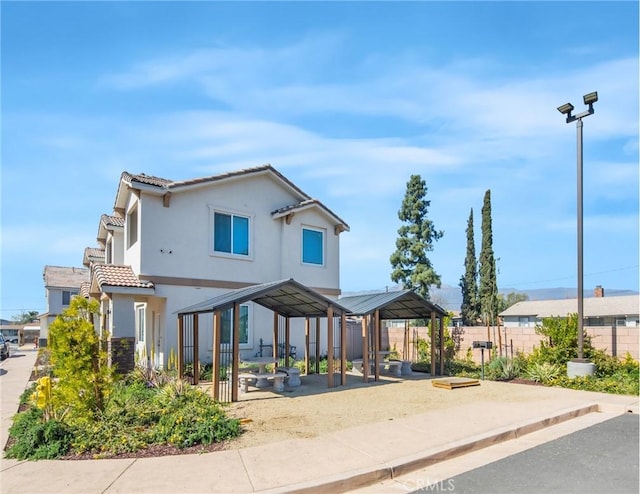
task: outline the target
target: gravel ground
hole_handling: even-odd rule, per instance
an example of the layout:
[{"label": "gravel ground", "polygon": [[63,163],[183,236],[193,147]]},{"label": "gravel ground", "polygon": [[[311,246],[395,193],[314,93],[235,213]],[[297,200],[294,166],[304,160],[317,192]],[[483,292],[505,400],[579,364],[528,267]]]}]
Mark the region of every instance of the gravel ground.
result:
[{"label": "gravel ground", "polygon": [[415,373],[402,379],[385,376],[378,382],[362,383],[362,377],[351,373],[347,377],[347,386],[327,389],[327,375],[313,376],[302,376],[302,385],[297,388],[287,388],[283,394],[249,388],[249,393],[239,393],[241,401],[230,404],[228,410],[229,415],[245,420],[243,426],[245,431],[241,437],[227,445],[230,450],[290,439],[309,438],[363,424],[396,419],[439,409],[461,405],[476,401],[515,402],[531,398],[532,387],[489,381],[481,381],[481,385],[450,390],[433,387],[428,375]]}]

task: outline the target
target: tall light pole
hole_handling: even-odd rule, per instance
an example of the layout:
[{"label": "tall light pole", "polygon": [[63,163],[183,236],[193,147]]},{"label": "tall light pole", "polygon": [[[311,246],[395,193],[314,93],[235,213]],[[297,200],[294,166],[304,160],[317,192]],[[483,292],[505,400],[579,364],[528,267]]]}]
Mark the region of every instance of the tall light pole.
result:
[{"label": "tall light pole", "polygon": [[577,255],[578,259],[577,270],[577,282],[578,286],[577,290],[578,314],[578,361],[584,361],[583,349],[584,341],[583,330],[584,310],[583,267],[583,124],[582,119],[594,113],[593,104],[598,101],[598,93],[594,91],[583,96],[584,105],[588,105],[588,109],[576,115],[572,115],[574,107],[570,102],[558,107],[558,111],[566,116],[566,123],[570,123],[576,120],[577,134]]}]

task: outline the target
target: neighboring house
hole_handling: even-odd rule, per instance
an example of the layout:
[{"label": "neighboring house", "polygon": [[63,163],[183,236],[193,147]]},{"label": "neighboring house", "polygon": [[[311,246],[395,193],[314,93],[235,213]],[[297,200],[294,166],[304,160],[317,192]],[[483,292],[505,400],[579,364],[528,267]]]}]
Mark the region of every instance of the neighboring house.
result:
[{"label": "neighboring house", "polygon": [[[583,310],[585,331],[592,336],[592,342],[595,347],[607,350],[611,355],[624,356],[627,350],[634,358],[638,359],[638,334],[640,323],[640,299],[638,295],[604,297],[604,289],[598,286],[593,293],[597,296],[585,298]],[[553,317],[565,317],[570,314],[577,314],[577,298],[569,299],[526,301],[518,302],[501,313],[503,324],[509,338],[513,339],[517,347],[528,351],[541,340],[535,332],[535,326],[541,324],[544,318]]]},{"label": "neighboring house", "polygon": [[40,321],[40,329],[39,346],[45,346],[48,338],[48,330],[49,326],[62,311],[68,307],[73,296],[79,294],[83,283],[88,283],[89,279],[89,269],[76,267],[45,266],[43,273],[43,278],[45,289],[45,293],[47,308],[45,312],[39,315]]},{"label": "neighboring house", "polygon": [[[237,288],[278,280],[292,278],[328,297],[336,298],[340,295],[339,264],[339,235],[349,229],[348,225],[321,202],[311,198],[271,166],[259,167],[208,177],[179,181],[123,172],[118,185],[112,214],[100,217],[97,239],[99,248],[85,248],[84,263],[91,271],[91,278],[85,294],[101,302],[100,331],[108,331],[110,343],[109,352],[122,372],[132,368],[135,357],[146,358],[153,366],[166,366],[170,352],[177,349],[177,310]],[[241,350],[246,357],[259,353],[260,338],[266,343],[273,339],[273,315],[266,309],[250,303],[241,306]],[[209,331],[209,340],[200,343],[200,361],[211,361],[211,321],[204,319],[200,324]],[[290,343],[303,347],[304,339]]]},{"label": "neighboring house", "polygon": [[5,338],[10,341],[15,340],[19,342],[20,337],[20,333],[24,326],[23,324],[17,324],[10,322],[4,322],[0,321],[0,331]]}]

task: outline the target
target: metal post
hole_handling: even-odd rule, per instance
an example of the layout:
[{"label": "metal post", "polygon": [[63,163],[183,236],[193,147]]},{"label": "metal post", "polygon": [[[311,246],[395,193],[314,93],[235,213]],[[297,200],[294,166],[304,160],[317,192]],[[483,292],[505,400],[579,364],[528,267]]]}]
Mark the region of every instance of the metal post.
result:
[{"label": "metal post", "polygon": [[582,118],[576,119],[577,135],[577,231],[577,251],[578,263],[577,270],[578,274],[577,285],[578,319],[577,323],[578,339],[578,359],[583,360],[583,348],[584,344],[583,339],[583,307],[584,301],[583,278],[583,138],[583,125]]},{"label": "metal post", "polygon": [[481,351],[481,370],[482,380],[484,380],[484,348],[482,348]]}]

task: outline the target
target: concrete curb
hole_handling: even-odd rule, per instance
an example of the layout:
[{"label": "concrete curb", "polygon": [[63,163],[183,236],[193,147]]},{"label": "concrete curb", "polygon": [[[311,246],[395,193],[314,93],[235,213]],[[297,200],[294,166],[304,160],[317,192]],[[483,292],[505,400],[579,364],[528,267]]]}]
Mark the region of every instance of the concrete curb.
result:
[{"label": "concrete curb", "polygon": [[[588,404],[562,410],[551,416],[542,417],[501,428],[451,443],[444,448],[440,447],[431,448],[377,467],[370,467],[338,474],[320,479],[262,491],[269,494],[292,493],[301,494],[335,492],[345,492],[395,478],[432,465],[447,460],[506,441],[518,438],[530,433],[591,413],[598,412],[602,407],[596,403]],[[623,413],[620,407],[616,407],[616,412]]]}]

